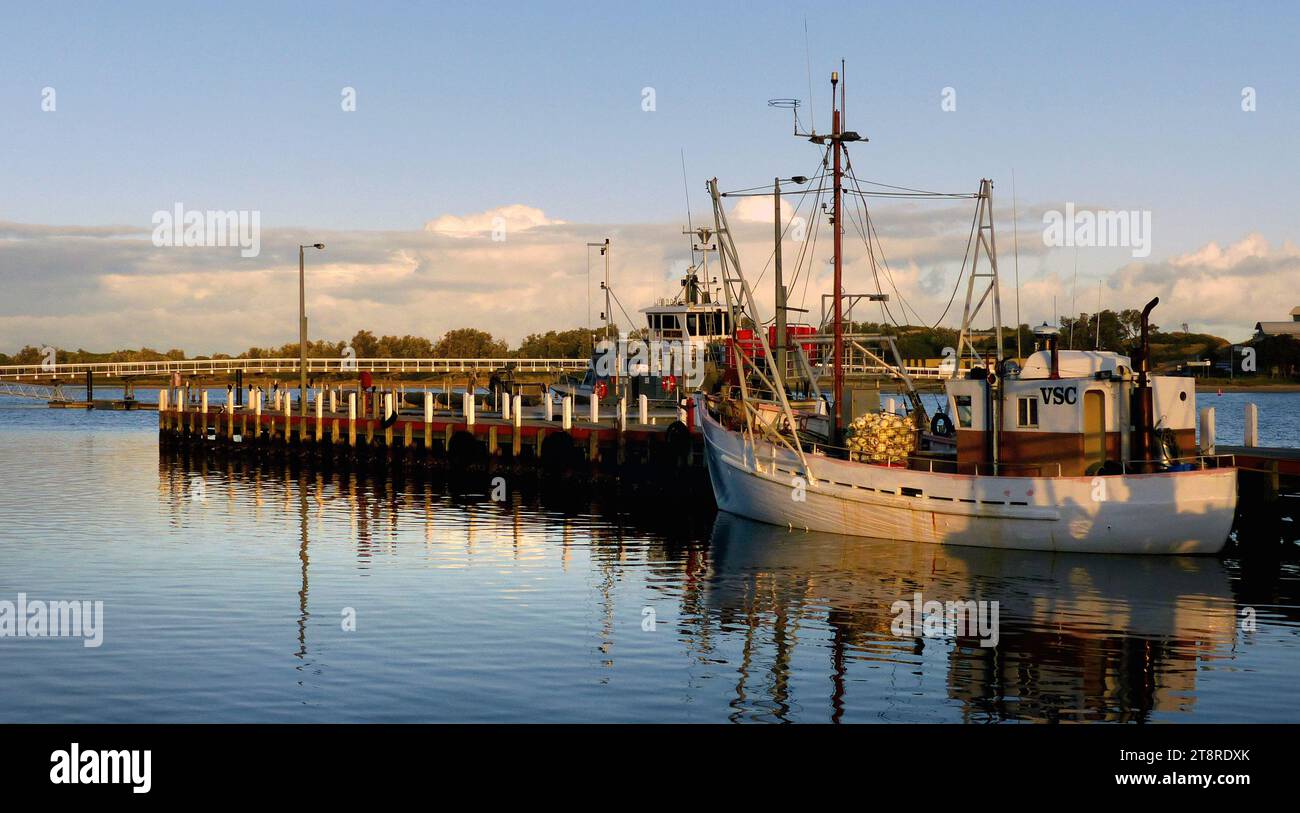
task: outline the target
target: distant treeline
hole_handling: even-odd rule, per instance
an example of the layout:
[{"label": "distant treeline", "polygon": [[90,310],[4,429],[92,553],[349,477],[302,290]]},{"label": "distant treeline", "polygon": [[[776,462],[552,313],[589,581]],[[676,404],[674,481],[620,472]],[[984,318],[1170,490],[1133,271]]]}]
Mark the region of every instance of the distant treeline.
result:
[{"label": "distant treeline", "polygon": [[[377,336],[369,330],[360,330],[350,340],[309,342],[307,356],[315,358],[340,358],[350,352],[358,358],[587,358],[592,351],[593,335],[584,328],[530,334],[512,351],[506,342],[474,327],[450,330],[435,341],[419,336]],[[1059,320],[1060,346],[1064,349],[1102,349],[1133,356],[1140,339],[1140,311],[1129,309],[1116,312],[1108,310]],[[1227,361],[1232,346],[1226,339],[1208,334],[1163,331],[1151,324],[1152,365],[1158,368],[1193,360]],[[951,328],[855,322],[846,328],[851,332],[893,336],[905,359],[943,358],[945,349],[957,347],[958,331]],[[145,348],[100,353],[84,350],[57,349],[57,363],[185,360],[187,355],[177,348],[165,351]],[[1284,374],[1300,365],[1300,343],[1289,337],[1270,337],[1248,342],[1258,352],[1259,371],[1267,373],[1276,368]],[[251,347],[236,356],[221,354],[193,357],[197,359],[254,358],[291,358],[299,355],[297,341],[274,347]],[[0,353],[0,364],[39,364],[45,359],[41,347],[27,346],[12,355]],[[1020,351],[1027,356],[1036,346],[1031,325],[1019,325]],[[1017,329],[1004,328],[1003,341],[1008,356],[1016,354]],[[978,349],[992,351],[993,339],[990,335],[974,342]],[[644,338],[644,329],[632,334]]]}]

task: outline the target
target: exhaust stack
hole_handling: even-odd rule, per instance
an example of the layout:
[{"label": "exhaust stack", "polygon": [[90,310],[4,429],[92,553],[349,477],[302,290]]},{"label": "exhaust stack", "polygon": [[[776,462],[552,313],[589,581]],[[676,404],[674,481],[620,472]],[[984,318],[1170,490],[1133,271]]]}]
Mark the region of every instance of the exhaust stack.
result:
[{"label": "exhaust stack", "polygon": [[1145,306],[1141,314],[1140,331],[1140,342],[1137,354],[1137,389],[1133,396],[1133,413],[1135,417],[1133,432],[1138,436],[1137,452],[1139,461],[1152,461],[1154,452],[1154,412],[1153,397],[1149,379],[1150,364],[1149,331],[1149,313],[1159,304],[1159,298],[1155,297]]}]

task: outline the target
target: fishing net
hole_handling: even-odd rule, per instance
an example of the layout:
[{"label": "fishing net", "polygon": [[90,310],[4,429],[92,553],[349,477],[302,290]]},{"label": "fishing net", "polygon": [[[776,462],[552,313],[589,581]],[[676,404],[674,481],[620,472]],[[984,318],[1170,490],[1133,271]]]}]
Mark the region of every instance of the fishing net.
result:
[{"label": "fishing net", "polygon": [[854,420],[846,429],[847,446],[852,460],[878,462],[903,459],[913,454],[917,447],[917,430],[907,418],[891,413],[866,413]]}]

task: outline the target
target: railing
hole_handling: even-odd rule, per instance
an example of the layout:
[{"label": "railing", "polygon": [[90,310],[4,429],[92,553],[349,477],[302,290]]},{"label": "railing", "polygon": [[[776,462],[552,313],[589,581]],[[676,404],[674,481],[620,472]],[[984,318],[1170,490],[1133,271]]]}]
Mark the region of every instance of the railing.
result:
[{"label": "railing", "polygon": [[[1120,461],[1122,473],[1128,474],[1130,467],[1138,469],[1137,473],[1151,473],[1142,471],[1142,469],[1157,470],[1171,464],[1180,464],[1189,463],[1198,469],[1236,467],[1235,454],[1215,454],[1213,455],[1195,455],[1164,459]],[[1227,461],[1226,467],[1223,461]]]},{"label": "railing", "polygon": [[50,402],[68,402],[70,398],[57,386],[33,385],[14,383],[0,383],[0,397],[14,397],[34,399]]},{"label": "railing", "polygon": [[[117,378],[136,376],[169,376],[177,372],[184,376],[232,374],[237,371],[258,374],[299,372],[300,363],[298,358],[277,358],[273,359],[213,359],[16,365],[0,366],[0,380],[56,380],[83,377],[88,372],[95,376]],[[386,373],[434,374],[473,371],[494,371],[512,365],[515,372],[557,372],[585,370],[589,363],[587,359],[480,358],[458,359],[398,359],[308,358],[306,372],[321,374],[355,374],[363,371]]]},{"label": "railing", "polygon": [[[846,342],[843,352],[841,368],[846,376],[858,375],[897,378],[898,369],[913,379],[944,380],[951,378],[954,370],[951,366],[905,365],[900,368],[882,365]],[[833,374],[831,363],[831,354],[819,346],[807,360],[817,378],[830,378]],[[785,380],[795,380],[803,378],[806,374],[795,354],[791,353],[787,357]],[[808,344],[803,337],[793,337],[793,341]],[[969,365],[964,364],[962,369],[968,369]]]}]

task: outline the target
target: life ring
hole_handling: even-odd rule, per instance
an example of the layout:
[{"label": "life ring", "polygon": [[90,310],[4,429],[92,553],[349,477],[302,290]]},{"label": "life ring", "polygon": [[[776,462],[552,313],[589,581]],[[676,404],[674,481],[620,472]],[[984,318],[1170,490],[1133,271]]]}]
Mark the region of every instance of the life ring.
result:
[{"label": "life ring", "polygon": [[601,380],[596,383],[594,388],[596,397],[599,400],[603,400],[608,392],[608,387],[605,381]]},{"label": "life ring", "polygon": [[954,435],[955,429],[951,418],[946,413],[938,412],[931,418],[930,429],[933,434],[940,437],[949,438]]},{"label": "life ring", "polygon": [[663,389],[667,392],[672,392],[676,387],[675,376],[670,375],[663,378]]}]

